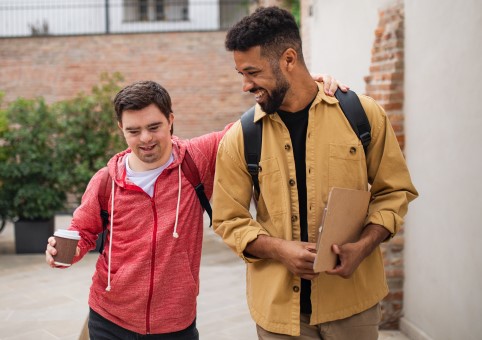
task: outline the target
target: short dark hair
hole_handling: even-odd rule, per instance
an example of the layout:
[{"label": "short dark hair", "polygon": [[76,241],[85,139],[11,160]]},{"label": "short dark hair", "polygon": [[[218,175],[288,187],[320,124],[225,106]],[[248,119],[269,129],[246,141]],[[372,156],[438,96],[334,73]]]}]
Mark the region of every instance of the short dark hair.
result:
[{"label": "short dark hair", "polygon": [[243,18],[228,31],[225,42],[225,46],[228,51],[246,51],[251,48],[256,46],[260,46],[262,55],[276,60],[289,48],[293,48],[298,54],[303,63],[302,48],[302,43],[299,28],[292,14],[285,10],[274,6],[272,7],[260,7],[252,14]]},{"label": "short dark hair", "polygon": [[[172,113],[172,105],[170,96],[166,89],[159,84],[153,81],[139,81],[123,88],[114,98],[114,105],[117,119],[119,123],[122,123],[122,115],[125,110],[141,110],[154,103],[169,121],[170,114]],[[173,132],[173,128],[171,128],[171,135]]]}]

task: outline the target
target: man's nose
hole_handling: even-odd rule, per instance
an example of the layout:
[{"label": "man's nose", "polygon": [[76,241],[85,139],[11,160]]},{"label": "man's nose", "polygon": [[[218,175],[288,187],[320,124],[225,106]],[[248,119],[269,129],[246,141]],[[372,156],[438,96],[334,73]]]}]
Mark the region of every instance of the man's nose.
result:
[{"label": "man's nose", "polygon": [[252,89],[254,88],[254,84],[251,80],[246,77],[243,77],[243,92],[248,92]]},{"label": "man's nose", "polygon": [[152,139],[152,135],[150,131],[148,130],[142,130],[141,133],[141,141],[144,142],[148,142]]}]

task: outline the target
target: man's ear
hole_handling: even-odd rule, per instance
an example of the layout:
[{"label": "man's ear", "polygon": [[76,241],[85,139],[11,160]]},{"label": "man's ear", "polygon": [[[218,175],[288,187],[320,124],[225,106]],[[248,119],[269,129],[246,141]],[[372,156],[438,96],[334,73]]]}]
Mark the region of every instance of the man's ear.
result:
[{"label": "man's ear", "polygon": [[118,126],[121,131],[122,131],[123,127],[122,129],[122,123],[118,121]]},{"label": "man's ear", "polygon": [[298,56],[296,51],[292,48],[287,48],[284,52],[282,56],[281,67],[285,68],[287,71],[291,71],[295,66],[296,65]]}]

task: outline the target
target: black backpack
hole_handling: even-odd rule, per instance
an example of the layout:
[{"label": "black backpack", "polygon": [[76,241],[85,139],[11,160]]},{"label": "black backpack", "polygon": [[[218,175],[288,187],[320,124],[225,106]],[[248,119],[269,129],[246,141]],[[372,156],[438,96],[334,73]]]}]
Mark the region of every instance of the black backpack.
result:
[{"label": "black backpack", "polygon": [[[251,176],[256,193],[259,195],[260,191],[258,178],[262,139],[262,119],[254,124],[254,116],[255,108],[254,106],[241,116],[241,121],[243,132],[244,146],[247,169]],[[356,133],[362,144],[366,155],[367,148],[371,141],[371,127],[365,112],[356,93],[352,91],[343,92],[337,89],[335,96],[338,100],[341,108],[355,133]]]}]

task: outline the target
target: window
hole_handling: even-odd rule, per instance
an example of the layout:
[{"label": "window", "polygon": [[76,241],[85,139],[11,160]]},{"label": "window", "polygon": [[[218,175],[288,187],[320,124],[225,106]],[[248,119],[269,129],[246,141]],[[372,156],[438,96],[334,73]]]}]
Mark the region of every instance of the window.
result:
[{"label": "window", "polygon": [[124,0],[124,20],[129,22],[148,21],[184,21],[189,20],[188,0]]},{"label": "window", "polygon": [[148,0],[139,0],[138,3],[138,9],[139,17],[139,21],[147,21],[148,19],[148,5],[147,7]]},{"label": "window", "polygon": [[164,0],[156,0],[155,3],[156,8],[155,10],[156,16],[156,20],[165,20],[164,7]]}]

